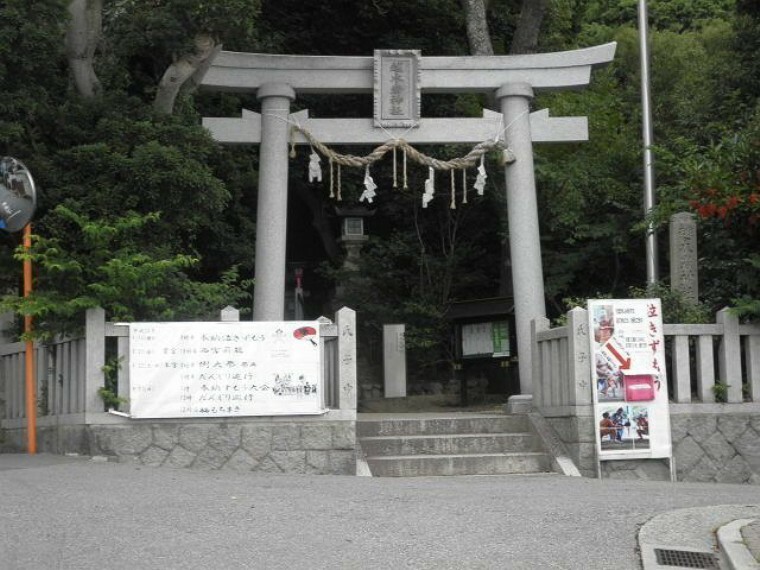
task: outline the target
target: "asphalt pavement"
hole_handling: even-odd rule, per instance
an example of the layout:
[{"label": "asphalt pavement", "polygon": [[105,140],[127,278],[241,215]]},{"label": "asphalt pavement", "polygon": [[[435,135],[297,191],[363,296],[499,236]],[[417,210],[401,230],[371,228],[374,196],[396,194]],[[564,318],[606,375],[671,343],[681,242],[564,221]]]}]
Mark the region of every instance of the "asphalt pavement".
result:
[{"label": "asphalt pavement", "polygon": [[[696,528],[705,522],[707,512],[724,513],[717,518],[760,512],[760,489],[755,486],[580,479],[555,475],[386,478],[335,476],[264,475],[222,471],[177,470],[46,455],[0,455],[0,570],[89,569],[397,569],[642,569],[639,535],[641,530],[644,549],[655,542],[675,548],[699,532],[707,549],[714,540],[714,528]],[[692,513],[678,522],[669,518],[679,511]]]}]

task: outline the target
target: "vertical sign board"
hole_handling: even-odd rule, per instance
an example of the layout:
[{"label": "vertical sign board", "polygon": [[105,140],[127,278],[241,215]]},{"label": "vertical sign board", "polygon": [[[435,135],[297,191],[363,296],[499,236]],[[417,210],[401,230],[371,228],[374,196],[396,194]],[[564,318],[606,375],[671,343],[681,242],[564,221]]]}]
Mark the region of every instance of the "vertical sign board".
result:
[{"label": "vertical sign board", "polygon": [[659,299],[589,300],[588,306],[591,352],[594,358],[592,369],[597,450],[600,460],[650,458],[670,458],[672,452],[661,306]]},{"label": "vertical sign board", "polygon": [[130,323],[130,412],[134,418],[164,418],[323,414],[319,322],[294,321],[290,322],[236,322]]}]

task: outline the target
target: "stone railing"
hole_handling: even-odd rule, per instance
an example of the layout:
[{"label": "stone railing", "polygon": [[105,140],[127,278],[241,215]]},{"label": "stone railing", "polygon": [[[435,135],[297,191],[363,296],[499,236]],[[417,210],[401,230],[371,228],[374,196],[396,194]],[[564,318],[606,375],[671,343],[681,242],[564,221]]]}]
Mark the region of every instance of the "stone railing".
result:
[{"label": "stone railing", "polygon": [[[335,323],[326,318],[320,319],[325,413],[318,416],[283,416],[276,418],[198,418],[158,420],[136,420],[106,412],[99,390],[105,386],[106,343],[115,343],[115,354],[121,361],[117,382],[117,394],[126,398],[129,394],[129,330],[127,326],[106,322],[102,308],[87,311],[85,337],[75,339],[58,339],[52,343],[35,344],[35,373],[38,408],[37,421],[40,451],[88,453],[128,457],[153,464],[157,456],[171,464],[203,462],[206,455],[217,457],[219,466],[234,462],[247,466],[279,464],[283,471],[292,470],[284,464],[301,466],[296,471],[306,469],[307,458],[318,452],[325,456],[311,461],[311,472],[346,472],[353,456],[353,440],[347,435],[353,432],[356,414],[356,314],[352,309],[344,308],[336,313]],[[24,343],[0,344],[0,424],[7,441],[20,449],[24,449],[26,424],[24,380],[25,376]],[[210,436],[204,447],[197,443],[194,433],[215,433],[221,429],[225,434],[237,429],[237,446],[230,453],[240,450],[235,459],[223,454]],[[265,434],[265,442],[243,446],[243,433]],[[129,413],[128,401],[120,410]],[[175,435],[174,439],[165,437],[167,432]],[[247,461],[239,462],[241,456],[247,457]]]},{"label": "stone railing", "polygon": [[[760,484],[760,326],[742,324],[726,309],[716,315],[716,324],[664,324],[670,396],[671,436],[677,479],[683,481],[706,481]],[[587,311],[578,307],[568,312],[566,326],[550,328],[547,320],[534,321],[532,325],[533,371],[533,407],[548,421],[583,475],[616,478],[669,478],[669,469],[658,461],[607,461],[599,465],[597,461],[593,407],[593,387]]]},{"label": "stone railing", "polygon": [[[727,309],[717,312],[715,324],[664,324],[664,333],[667,351],[670,355],[668,370],[671,401],[675,403],[714,403],[718,401],[727,403],[760,402],[760,325],[740,325],[738,318]],[[592,405],[591,369],[587,311],[581,308],[576,308],[567,313],[567,325],[551,329],[547,319],[533,322],[533,367],[534,407],[551,409]]]},{"label": "stone railing", "polygon": [[585,408],[592,406],[590,355],[587,310],[576,308],[567,313],[567,322],[565,326],[550,329],[548,318],[532,322],[533,365],[533,406],[540,410],[564,414],[577,407]]},{"label": "stone railing", "polygon": [[693,402],[710,403],[720,401],[729,403],[760,402],[760,325],[740,325],[738,319],[726,309],[717,312],[715,324],[693,325],[665,324],[664,333],[672,352],[670,372],[672,384],[671,400],[676,403],[689,403]]},{"label": "stone railing", "polygon": [[[38,414],[46,416],[80,415],[82,421],[86,406],[85,400],[86,350],[86,338],[58,338],[53,341],[42,345],[34,343],[34,355],[35,377],[37,389]],[[0,399],[4,401],[4,408],[0,406],[0,419],[7,423],[25,421],[25,342],[0,345],[0,369],[2,373],[4,390],[0,392]],[[100,412],[103,406],[100,400]]]}]

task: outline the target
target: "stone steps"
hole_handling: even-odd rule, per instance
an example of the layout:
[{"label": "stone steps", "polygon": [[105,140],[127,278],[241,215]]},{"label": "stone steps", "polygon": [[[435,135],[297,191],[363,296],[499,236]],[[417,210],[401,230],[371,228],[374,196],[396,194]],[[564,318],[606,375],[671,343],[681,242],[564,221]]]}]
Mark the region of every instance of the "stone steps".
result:
[{"label": "stone steps", "polygon": [[542,452],[506,453],[500,454],[416,456],[395,456],[366,458],[373,476],[387,477],[440,476],[463,475],[485,475],[526,474],[550,471],[550,459]]},{"label": "stone steps", "polygon": [[537,439],[530,433],[477,433],[475,434],[447,434],[425,435],[384,436],[362,438],[362,450],[369,456],[441,455],[462,454],[489,454],[528,451],[539,451]]},{"label": "stone steps", "polygon": [[403,477],[422,476],[519,474],[551,472],[551,457],[542,450],[539,438],[532,431],[527,416],[490,415],[460,415],[436,416],[423,414],[405,417],[361,414],[357,422],[357,435],[373,476]]},{"label": "stone steps", "polygon": [[384,414],[360,414],[360,419],[357,423],[357,433],[358,437],[413,435],[460,434],[514,433],[519,432],[529,432],[530,424],[526,416],[520,415],[491,415],[473,416],[463,415],[459,417],[453,415],[441,416],[434,414],[407,414],[408,417],[389,417]]}]

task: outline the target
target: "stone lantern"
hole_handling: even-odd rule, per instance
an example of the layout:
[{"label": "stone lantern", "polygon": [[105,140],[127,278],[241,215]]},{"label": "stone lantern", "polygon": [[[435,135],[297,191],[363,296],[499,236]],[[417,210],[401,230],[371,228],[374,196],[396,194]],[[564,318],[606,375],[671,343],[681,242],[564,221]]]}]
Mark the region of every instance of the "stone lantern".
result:
[{"label": "stone lantern", "polygon": [[336,213],[341,220],[341,240],[346,250],[346,257],[344,261],[343,268],[346,270],[354,271],[358,270],[361,250],[368,237],[365,233],[364,219],[373,215],[375,211],[362,206],[335,207]]}]

